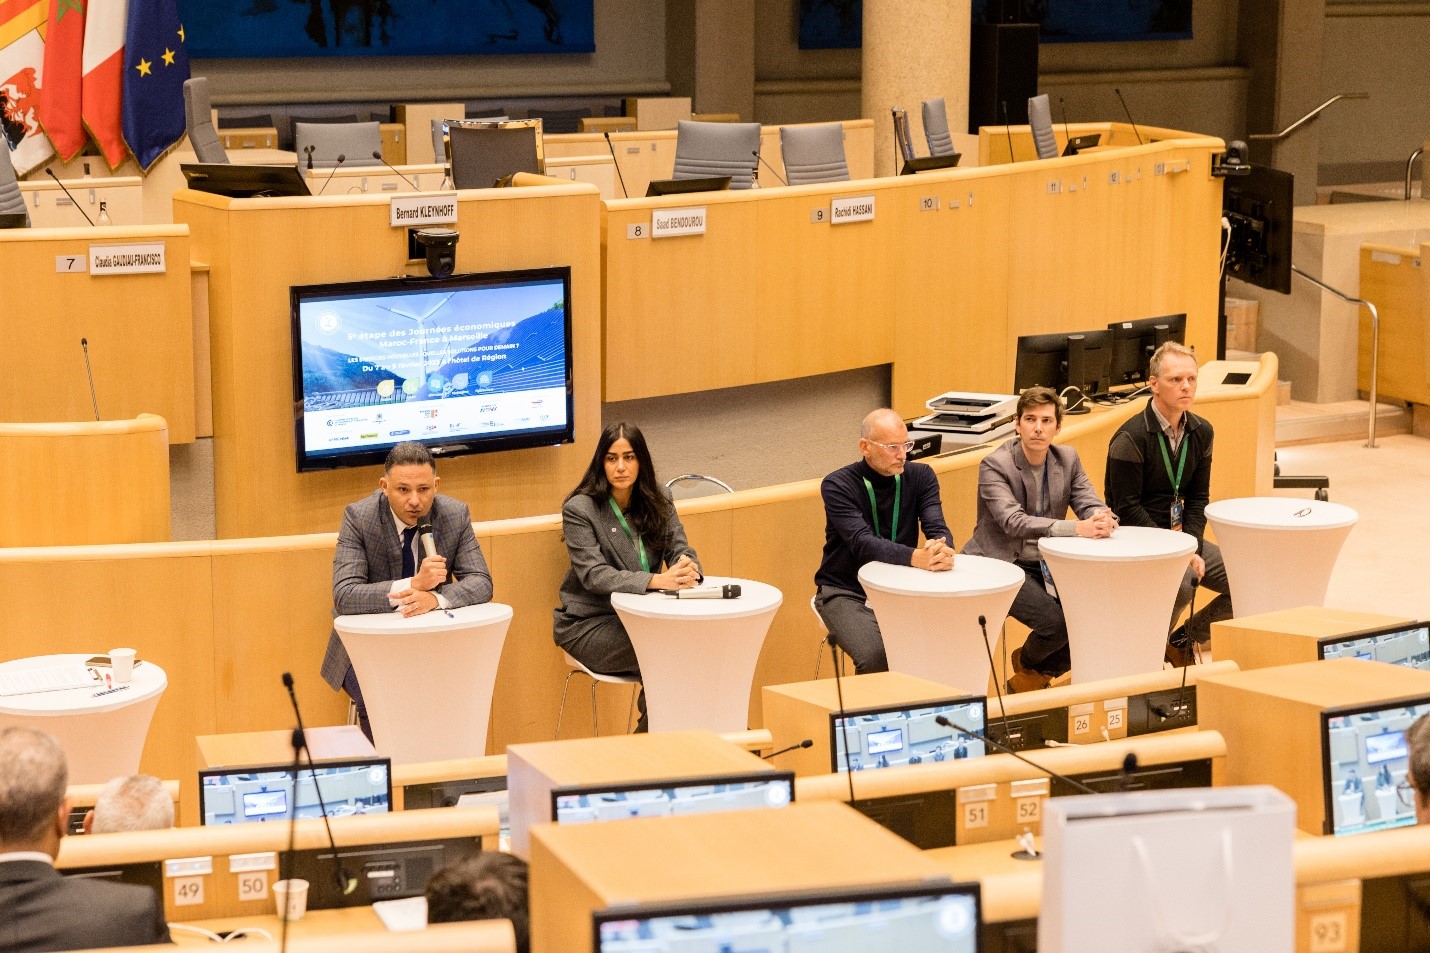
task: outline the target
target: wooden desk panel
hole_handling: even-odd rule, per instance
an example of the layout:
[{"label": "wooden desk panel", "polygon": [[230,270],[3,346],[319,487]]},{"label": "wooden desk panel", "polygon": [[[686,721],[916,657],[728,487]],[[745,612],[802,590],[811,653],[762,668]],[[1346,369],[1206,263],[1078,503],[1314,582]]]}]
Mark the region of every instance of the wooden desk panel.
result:
[{"label": "wooden desk panel", "polygon": [[[54,181],[47,178],[22,182],[20,188],[31,218],[32,227],[41,228],[89,227],[91,222],[99,225],[100,203],[104,203],[111,225],[135,227],[145,224],[142,179],[135,176],[92,179],[69,179],[63,183],[69,195]],[[76,209],[70,196],[79,202],[83,213]]]},{"label": "wooden desk panel", "polygon": [[[1419,404],[1430,404],[1430,325],[1425,320],[1424,302],[1427,291],[1423,276],[1423,246],[1412,248],[1368,244],[1362,247],[1360,259],[1360,295],[1376,305],[1380,320],[1380,339],[1378,373],[1378,399],[1393,398]],[[1370,388],[1371,324],[1369,313],[1361,307],[1359,317],[1357,372],[1357,390],[1368,393]]]}]

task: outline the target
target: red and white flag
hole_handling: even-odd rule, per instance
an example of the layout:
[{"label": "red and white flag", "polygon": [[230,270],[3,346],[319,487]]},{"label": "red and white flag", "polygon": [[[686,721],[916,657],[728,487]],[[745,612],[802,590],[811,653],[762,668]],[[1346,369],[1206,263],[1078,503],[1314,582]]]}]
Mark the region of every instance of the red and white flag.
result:
[{"label": "red and white flag", "polygon": [[16,172],[23,175],[40,166],[53,155],[53,150],[38,121],[37,110],[41,93],[44,61],[44,41],[40,32],[46,21],[48,6],[46,0],[0,0],[0,126]]},{"label": "red and white flag", "polygon": [[69,161],[83,150],[87,142],[81,114],[81,87],[85,13],[83,0],[49,0],[48,28],[45,37],[44,82],[45,88],[39,103],[38,119],[62,160]]},{"label": "red and white flag", "polygon": [[118,167],[128,154],[122,131],[122,84],[124,68],[124,45],[127,20],[128,0],[88,0],[83,52],[82,109],[84,122],[111,169]]}]

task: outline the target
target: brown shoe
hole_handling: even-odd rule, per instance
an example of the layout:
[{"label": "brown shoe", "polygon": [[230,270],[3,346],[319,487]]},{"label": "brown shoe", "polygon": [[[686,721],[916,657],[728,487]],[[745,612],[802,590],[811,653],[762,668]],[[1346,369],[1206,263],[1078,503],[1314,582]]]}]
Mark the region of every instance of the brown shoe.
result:
[{"label": "brown shoe", "polygon": [[1026,667],[1022,658],[1022,651],[1021,647],[1012,651],[1011,658],[1015,674],[1007,682],[1007,689],[1010,694],[1040,690],[1047,687],[1052,680],[1051,676]]},{"label": "brown shoe", "polygon": [[1164,660],[1176,668],[1183,668],[1196,664],[1194,649],[1188,645],[1176,645],[1169,642],[1166,647],[1164,654]]}]

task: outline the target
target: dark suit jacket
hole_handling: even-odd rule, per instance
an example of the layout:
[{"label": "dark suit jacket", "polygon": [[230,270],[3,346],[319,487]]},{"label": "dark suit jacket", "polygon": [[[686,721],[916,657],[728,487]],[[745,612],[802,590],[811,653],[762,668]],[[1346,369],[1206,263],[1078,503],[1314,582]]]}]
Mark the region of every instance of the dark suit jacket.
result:
[{"label": "dark suit jacket", "polygon": [[50,864],[40,861],[20,860],[0,863],[0,953],[36,953],[104,947],[169,943],[170,938],[161,900],[150,888],[61,876]]},{"label": "dark suit jacket", "polygon": [[1104,505],[1087,477],[1075,449],[1061,445],[1051,445],[1045,463],[1048,480],[1048,509],[1045,517],[1034,516],[1030,509],[1030,501],[1036,500],[1041,487],[1035,487],[1032,469],[1016,436],[1001,445],[980,462],[977,522],[973,534],[962,552],[1011,562],[1017,558],[1024,540],[1047,536],[1054,522],[1064,518],[1070,506],[1079,518],[1086,518]]},{"label": "dark suit jacket", "polygon": [[[392,581],[403,578],[400,539],[385,495],[377,490],[370,496],[346,507],[338,536],[333,569],[334,615],[345,615],[394,611],[387,597]],[[468,506],[455,498],[436,495],[430,513],[436,551],[446,559],[451,579],[436,589],[454,607],[490,602],[493,592],[491,578],[472,528]],[[330,634],[321,674],[332,688],[339,689],[351,663],[336,632]]]},{"label": "dark suit jacket", "polygon": [[[571,563],[560,589],[561,608],[555,612],[554,633],[556,643],[561,644],[565,635],[589,619],[615,615],[610,596],[616,592],[644,593],[654,573],[641,571],[638,550],[622,529],[608,503],[578,494],[562,505],[563,533]],[[664,547],[653,546],[647,539],[647,555],[653,570],[659,570],[662,564],[672,564],[686,553],[698,563],[695,552],[690,547],[678,515],[672,511]]]}]

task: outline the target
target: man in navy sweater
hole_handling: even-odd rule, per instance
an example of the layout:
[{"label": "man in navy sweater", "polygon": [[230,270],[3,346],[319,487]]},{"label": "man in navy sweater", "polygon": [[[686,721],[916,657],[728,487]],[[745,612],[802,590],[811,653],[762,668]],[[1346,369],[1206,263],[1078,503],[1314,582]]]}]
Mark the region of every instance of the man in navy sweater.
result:
[{"label": "man in navy sweater", "polygon": [[[859,443],[862,459],[828,474],[820,487],[826,513],[826,540],[821,564],[816,574],[816,608],[838,645],[851,657],[859,674],[886,671],[888,667],[881,633],[858,577],[859,568],[869,562],[882,562],[934,571],[950,571],[954,560],[953,538],[944,521],[936,475],[928,465],[906,461],[912,445],[901,417],[888,408],[872,411],[863,421]],[[919,544],[920,529],[927,541]]]}]

